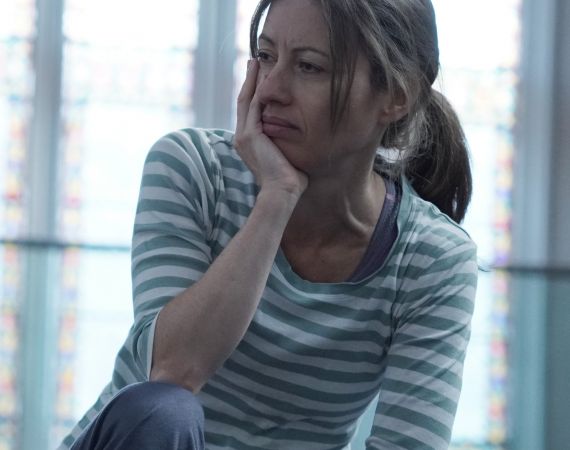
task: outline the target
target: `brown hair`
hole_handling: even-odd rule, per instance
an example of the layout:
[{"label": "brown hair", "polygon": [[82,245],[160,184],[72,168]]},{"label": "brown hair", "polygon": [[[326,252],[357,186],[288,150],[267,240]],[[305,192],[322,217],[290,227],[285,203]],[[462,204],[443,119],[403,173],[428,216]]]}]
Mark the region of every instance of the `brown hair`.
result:
[{"label": "brown hair", "polygon": [[[395,164],[389,165],[394,176],[405,175],[419,195],[432,203],[458,223],[464,218],[471,197],[472,183],[469,158],[465,137],[457,115],[443,95],[432,88],[439,70],[439,57],[438,40],[434,9],[430,0],[314,0],[319,2],[329,30],[332,65],[331,98],[331,121],[333,128],[337,127],[345,112],[349,93],[353,79],[357,54],[353,49],[360,48],[370,61],[372,85],[393,95],[405,98],[410,109],[407,115],[389,126],[380,143],[383,147],[399,149],[401,156]],[[261,0],[253,16],[250,32],[250,47],[252,55],[256,55],[258,30],[261,19],[272,0]]]}]

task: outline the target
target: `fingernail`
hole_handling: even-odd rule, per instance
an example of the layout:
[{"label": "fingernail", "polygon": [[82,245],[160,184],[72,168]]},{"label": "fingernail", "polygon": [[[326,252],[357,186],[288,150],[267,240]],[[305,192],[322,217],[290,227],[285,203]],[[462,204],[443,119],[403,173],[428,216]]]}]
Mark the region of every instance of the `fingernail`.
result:
[{"label": "fingernail", "polygon": [[247,71],[249,71],[252,65],[253,61],[253,59],[249,59],[247,62]]}]

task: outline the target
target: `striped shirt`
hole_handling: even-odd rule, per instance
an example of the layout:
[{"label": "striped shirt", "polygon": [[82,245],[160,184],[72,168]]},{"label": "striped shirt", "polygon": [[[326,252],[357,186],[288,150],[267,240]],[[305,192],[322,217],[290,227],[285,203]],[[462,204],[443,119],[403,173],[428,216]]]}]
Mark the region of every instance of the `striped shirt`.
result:
[{"label": "striped shirt", "polygon": [[[404,180],[397,219],[398,235],[383,265],[358,282],[320,283],[306,281],[293,271],[284,254],[279,250],[254,318],[238,347],[198,394],[206,413],[206,449],[267,450],[327,450],[348,448],[358,420],[370,402],[379,395],[372,432],[366,444],[368,449],[447,449],[460,392],[464,358],[469,336],[477,276],[476,247],[465,232],[433,205],[419,198]],[[231,145],[233,134],[220,130],[185,129],[164,136],[151,148],[145,163],[132,244],[132,272],[135,321],[117,357],[112,380],[59,448],[66,450],[116,392],[130,383],[148,380],[152,358],[153,338],[158,311],[170,300],[198,280],[244,224],[254,205],[258,189],[253,176]]]}]

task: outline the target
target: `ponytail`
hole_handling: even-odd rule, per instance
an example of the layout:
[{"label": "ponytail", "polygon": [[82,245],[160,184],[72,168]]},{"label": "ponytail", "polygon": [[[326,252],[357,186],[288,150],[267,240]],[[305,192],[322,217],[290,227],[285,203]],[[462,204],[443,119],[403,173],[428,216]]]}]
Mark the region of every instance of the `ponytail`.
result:
[{"label": "ponytail", "polygon": [[404,165],[401,169],[411,183],[413,187],[420,197],[432,203],[456,222],[460,223],[464,218],[472,193],[472,181],[469,156],[465,136],[458,117],[450,104],[444,96],[435,90],[431,88],[423,114],[423,125],[418,148],[413,150],[409,156],[402,161]]}]

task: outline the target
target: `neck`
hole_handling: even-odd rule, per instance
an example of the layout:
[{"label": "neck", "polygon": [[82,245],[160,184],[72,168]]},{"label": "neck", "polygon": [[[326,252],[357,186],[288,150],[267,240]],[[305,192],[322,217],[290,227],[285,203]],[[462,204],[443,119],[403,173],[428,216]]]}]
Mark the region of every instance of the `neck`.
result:
[{"label": "neck", "polygon": [[344,242],[368,242],[376,224],[383,204],[385,193],[385,186],[381,176],[374,172],[372,161],[369,166],[357,171],[352,171],[349,176],[340,177],[322,176],[315,175],[310,177],[308,187],[299,201],[285,231],[284,238],[284,243],[292,242],[297,245],[307,245],[314,247],[333,245]]}]

